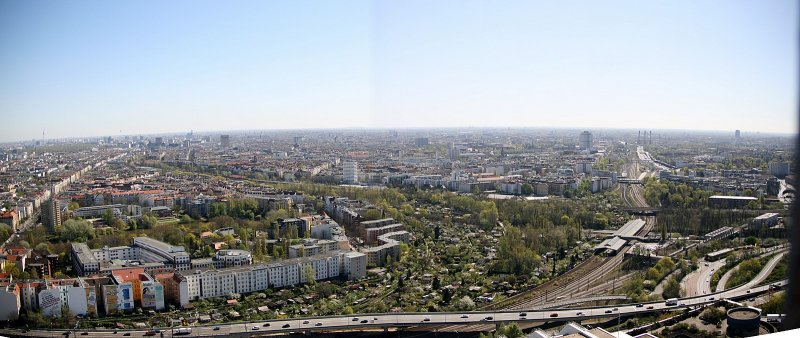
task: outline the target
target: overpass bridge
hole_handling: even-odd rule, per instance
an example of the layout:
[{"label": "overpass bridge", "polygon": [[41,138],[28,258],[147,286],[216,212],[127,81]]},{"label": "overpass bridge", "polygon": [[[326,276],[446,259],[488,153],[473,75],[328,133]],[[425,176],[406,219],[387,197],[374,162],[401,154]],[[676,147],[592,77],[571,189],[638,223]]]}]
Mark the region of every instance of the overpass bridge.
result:
[{"label": "overpass bridge", "polygon": [[637,179],[629,178],[618,178],[617,181],[618,183],[623,184],[639,184],[639,185],[643,184],[641,180]]},{"label": "overpass bridge", "polygon": [[571,305],[585,303],[605,301],[624,300],[629,300],[630,298],[625,295],[610,295],[606,296],[599,296],[585,297],[565,300],[554,302],[549,303],[544,305],[531,307],[537,310],[558,308],[565,307]]},{"label": "overpass bridge", "polygon": [[636,215],[647,216],[653,216],[657,215],[660,210],[659,208],[649,207],[628,207],[624,208],[619,209],[630,214]]}]

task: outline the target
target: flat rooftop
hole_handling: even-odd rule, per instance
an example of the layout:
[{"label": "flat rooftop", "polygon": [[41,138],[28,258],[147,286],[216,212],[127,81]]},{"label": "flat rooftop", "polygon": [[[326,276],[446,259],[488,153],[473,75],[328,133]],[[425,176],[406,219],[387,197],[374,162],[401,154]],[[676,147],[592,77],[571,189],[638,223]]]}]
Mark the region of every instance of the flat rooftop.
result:
[{"label": "flat rooftop", "polygon": [[78,243],[72,242],[72,249],[75,254],[79,260],[83,264],[98,263],[93,254],[90,248],[84,243]]},{"label": "flat rooftop", "polygon": [[645,221],[641,219],[635,219],[628,222],[619,229],[613,234],[614,236],[625,237],[629,237],[633,236],[640,231],[645,224]]}]

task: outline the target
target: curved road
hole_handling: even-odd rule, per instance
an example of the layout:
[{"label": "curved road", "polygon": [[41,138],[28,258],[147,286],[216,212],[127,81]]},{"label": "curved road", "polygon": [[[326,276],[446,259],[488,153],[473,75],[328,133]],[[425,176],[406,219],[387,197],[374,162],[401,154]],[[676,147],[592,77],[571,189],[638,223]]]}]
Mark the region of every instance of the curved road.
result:
[{"label": "curved road", "polygon": [[[756,285],[765,279],[778,263],[785,254],[788,253],[788,248],[783,250],[779,250],[777,254],[772,258],[767,263],[762,269],[751,281],[745,284],[745,286]],[[730,277],[730,273],[736,269],[730,269],[720,280],[717,286],[717,291],[725,291],[725,285]],[[772,253],[766,253],[762,255],[767,255]]]}]

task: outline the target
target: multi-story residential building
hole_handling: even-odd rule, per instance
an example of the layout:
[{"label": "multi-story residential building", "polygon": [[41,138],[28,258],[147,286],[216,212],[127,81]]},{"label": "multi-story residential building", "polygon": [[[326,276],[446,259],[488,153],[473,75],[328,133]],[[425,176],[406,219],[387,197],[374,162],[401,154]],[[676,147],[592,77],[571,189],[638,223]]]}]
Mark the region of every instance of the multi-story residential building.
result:
[{"label": "multi-story residential building", "polygon": [[91,250],[93,255],[97,261],[102,262],[107,262],[113,260],[140,260],[140,251],[138,246],[120,246],[112,247],[104,246],[103,248]]},{"label": "multi-story residential building", "polygon": [[102,286],[102,296],[104,307],[104,312],[107,314],[113,314],[119,312],[131,311],[135,308],[133,286],[131,282],[121,282],[113,278],[113,283],[111,284]]},{"label": "multi-story residential building", "polygon": [[41,213],[42,221],[44,225],[50,232],[54,232],[61,227],[62,221],[61,208],[61,204],[59,200],[52,197],[43,203],[41,209]]},{"label": "multi-story residential building", "polygon": [[771,162],[773,163],[769,163],[769,171],[770,175],[773,175],[779,178],[783,178],[788,175],[789,175],[790,171],[790,163],[786,162]]},{"label": "multi-story residential building", "polygon": [[351,251],[342,255],[342,265],[344,274],[347,279],[352,280],[359,279],[365,277],[366,275],[367,258],[365,254],[359,252]]},{"label": "multi-story residential building", "polygon": [[359,182],[358,173],[358,163],[354,161],[348,161],[343,163],[343,178],[344,182],[351,184],[355,184]]},{"label": "multi-story residential building", "polygon": [[18,211],[15,209],[11,210],[5,211],[0,211],[0,223],[5,223],[14,231],[16,230],[20,219],[18,215]]},{"label": "multi-story residential building", "polygon": [[249,251],[243,250],[227,249],[229,250],[221,250],[217,251],[214,258],[215,266],[220,267],[228,267],[246,265],[250,265],[253,261],[251,253]]},{"label": "multi-story residential building", "polygon": [[186,307],[189,303],[190,298],[188,288],[188,282],[186,278],[176,273],[170,272],[168,273],[164,273],[156,274],[154,277],[159,283],[163,285],[164,291],[164,301],[174,304],[182,308]]},{"label": "multi-story residential building", "polygon": [[409,235],[408,231],[396,231],[379,236],[378,240],[384,244],[377,246],[362,248],[360,251],[366,255],[367,266],[383,266],[386,262],[387,257],[390,256],[394,259],[399,259],[400,249],[399,245],[400,241],[404,242],[408,241]]},{"label": "multi-story residential building", "polygon": [[44,316],[49,317],[60,317],[62,313],[62,306],[68,307],[70,312],[75,315],[88,315],[97,314],[99,305],[95,288],[80,277],[75,279],[49,280],[44,290],[39,291],[39,308]]},{"label": "multi-story residential building", "polygon": [[101,217],[107,210],[111,210],[115,218],[122,218],[127,213],[134,217],[141,217],[141,207],[137,205],[113,204],[109,205],[92,206],[79,208],[74,211],[76,217],[86,218],[95,217]]},{"label": "multi-story residential building", "polygon": [[[370,244],[374,243],[378,241],[378,237],[385,234],[398,231],[402,231],[404,229],[404,225],[399,223],[395,223],[378,227],[364,228],[365,235],[363,237],[366,244]],[[366,222],[362,222],[362,226],[363,224]]]},{"label": "multi-story residential building", "polygon": [[0,284],[0,321],[6,322],[17,319],[19,315],[19,312],[22,306],[20,294],[20,289],[18,284],[8,281],[2,281]]},{"label": "multi-story residential building", "polygon": [[352,279],[360,278],[365,276],[366,266],[366,259],[363,253],[337,251],[322,255],[283,260],[265,265],[245,265],[220,269],[212,268],[195,269],[190,271],[175,273],[186,280],[187,285],[186,290],[189,299],[198,299],[225,296],[232,293],[247,293],[263,290],[269,287],[279,288],[307,282],[305,270],[311,269],[315,280],[334,278],[342,276]]},{"label": "multi-story residential building", "polygon": [[[272,226],[268,228],[268,233],[271,238],[277,238],[285,236],[293,232],[297,234],[297,237],[303,238],[309,233],[307,221],[303,219],[295,218],[288,218],[286,219],[278,219]],[[277,225],[278,227],[279,234],[274,234],[274,226]]]}]

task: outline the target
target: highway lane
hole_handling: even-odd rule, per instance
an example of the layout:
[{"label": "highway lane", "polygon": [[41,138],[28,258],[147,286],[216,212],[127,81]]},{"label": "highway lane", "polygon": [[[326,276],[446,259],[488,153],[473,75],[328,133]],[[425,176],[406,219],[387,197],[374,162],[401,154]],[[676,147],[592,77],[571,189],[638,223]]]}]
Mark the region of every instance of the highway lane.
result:
[{"label": "highway lane", "polygon": [[725,265],[725,259],[709,262],[700,262],[700,265],[699,269],[689,274],[681,281],[681,285],[685,286],[686,296],[699,296],[712,293],[710,282],[713,273]]}]

